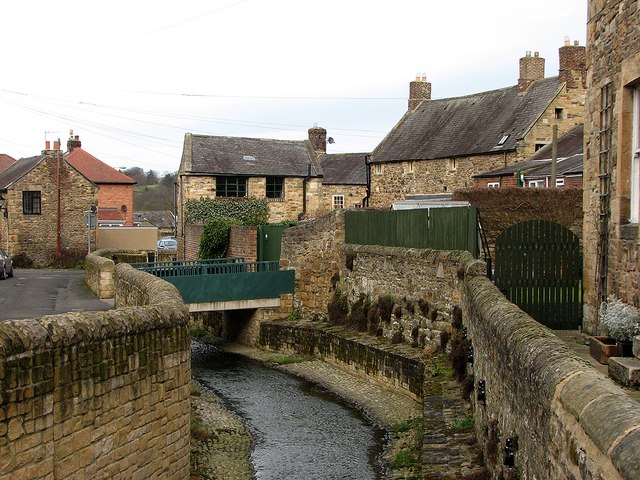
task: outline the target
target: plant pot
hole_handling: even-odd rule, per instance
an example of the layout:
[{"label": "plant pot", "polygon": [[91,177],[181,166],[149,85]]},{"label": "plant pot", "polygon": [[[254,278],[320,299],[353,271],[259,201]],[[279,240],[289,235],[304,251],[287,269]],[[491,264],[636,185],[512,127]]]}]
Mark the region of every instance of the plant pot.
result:
[{"label": "plant pot", "polygon": [[592,336],[589,340],[589,348],[591,356],[600,363],[607,365],[609,361],[609,357],[620,356],[618,343],[612,337],[606,336]]}]

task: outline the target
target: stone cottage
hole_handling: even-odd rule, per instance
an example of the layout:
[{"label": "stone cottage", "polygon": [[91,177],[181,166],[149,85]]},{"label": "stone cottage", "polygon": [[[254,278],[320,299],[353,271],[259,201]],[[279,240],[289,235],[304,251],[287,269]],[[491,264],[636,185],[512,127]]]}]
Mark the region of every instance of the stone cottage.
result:
[{"label": "stone cottage", "polygon": [[137,182],[130,177],[108,165],[81,148],[81,143],[78,136],[71,131],[69,140],[67,142],[67,152],[64,159],[85,177],[98,186],[98,226],[133,226],[133,187]]},{"label": "stone cottage", "polygon": [[640,149],[640,3],[621,0],[589,0],[588,5],[588,76],[590,80],[587,95],[588,117],[585,124],[584,201],[584,328],[591,333],[601,333],[597,307],[612,293],[627,303],[640,308]]},{"label": "stone cottage", "polygon": [[365,154],[326,154],[327,132],[324,128],[314,127],[308,130],[308,140],[299,141],[186,134],[178,177],[177,198],[178,236],[183,245],[197,243],[200,231],[185,224],[187,202],[191,200],[231,197],[266,199],[269,210],[269,222],[294,221],[304,218],[316,217],[337,208],[353,208],[364,204],[367,190]]},{"label": "stone cottage", "polygon": [[[552,186],[551,178],[552,162],[552,145],[550,144],[540,149],[527,160],[512,165],[473,176],[474,187],[502,188],[517,187],[539,187],[548,188]],[[556,173],[555,186],[559,188],[582,188],[583,160],[583,125],[579,124],[556,141]]]},{"label": "stone cottage", "polygon": [[584,121],[585,109],[586,56],[584,47],[566,41],[564,46],[559,49],[560,69],[559,76],[544,78],[544,59],[535,52],[533,57],[529,51],[520,61],[520,77],[517,85],[463,97],[431,100],[431,85],[423,76],[410,83],[409,110],[372,153],[370,161],[370,207],[388,208],[397,200],[403,200],[407,195],[442,194],[473,185],[473,176],[481,173],[515,164],[528,158],[537,150],[552,142],[552,125],[558,125],[559,136]]},{"label": "stone cottage", "polygon": [[0,241],[4,250],[13,255],[23,254],[34,262],[35,266],[45,266],[50,264],[53,257],[67,251],[87,251],[87,228],[84,222],[84,216],[92,205],[96,205],[98,198],[98,187],[65,160],[59,146],[59,142],[55,142],[52,150],[48,141],[46,148],[41,155],[20,159],[0,174],[0,193],[5,201],[0,219]]}]

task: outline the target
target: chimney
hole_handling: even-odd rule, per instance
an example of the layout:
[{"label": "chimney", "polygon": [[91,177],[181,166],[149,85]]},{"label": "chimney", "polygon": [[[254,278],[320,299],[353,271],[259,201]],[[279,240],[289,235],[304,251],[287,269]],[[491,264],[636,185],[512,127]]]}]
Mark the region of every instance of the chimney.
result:
[{"label": "chimney", "polygon": [[572,46],[569,37],[565,37],[564,46],[560,47],[559,52],[559,73],[560,81],[566,84],[566,89],[581,88],[586,88],[586,48],[579,45],[579,41],[575,41]]},{"label": "chimney", "polygon": [[410,82],[410,88],[408,104],[408,110],[413,111],[424,101],[431,100],[431,83],[427,82],[427,78],[425,73],[420,74],[416,74],[415,81]]},{"label": "chimney", "polygon": [[60,151],[60,140],[55,140],[53,144],[54,147],[53,148],[54,151]]},{"label": "chimney", "polygon": [[74,130],[70,130],[69,133],[69,138],[67,142],[67,153],[68,153],[72,152],[75,148],[79,148],[81,147],[81,143],[77,134],[74,138],[73,131]]},{"label": "chimney", "polygon": [[315,126],[308,130],[308,137],[311,144],[313,148],[316,152],[326,153],[326,141],[327,133],[326,129],[319,127]]},{"label": "chimney", "polygon": [[526,91],[533,82],[544,78],[545,59],[539,56],[539,52],[534,52],[534,56],[531,56],[531,51],[527,51],[525,57],[520,58],[519,67],[520,78],[518,80],[519,91],[522,92]]}]

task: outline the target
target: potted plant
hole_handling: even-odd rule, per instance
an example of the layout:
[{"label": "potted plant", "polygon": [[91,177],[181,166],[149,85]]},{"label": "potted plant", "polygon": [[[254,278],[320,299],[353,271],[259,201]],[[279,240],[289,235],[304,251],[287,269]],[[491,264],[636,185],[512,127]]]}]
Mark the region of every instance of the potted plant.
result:
[{"label": "potted plant", "polygon": [[591,337],[590,342],[590,351],[592,356],[601,363],[608,364],[608,358],[611,356],[632,356],[632,340],[634,336],[640,334],[640,311],[634,307],[626,304],[613,295],[608,297],[607,301],[602,303],[599,314],[604,328],[608,331],[609,336],[599,336]]}]

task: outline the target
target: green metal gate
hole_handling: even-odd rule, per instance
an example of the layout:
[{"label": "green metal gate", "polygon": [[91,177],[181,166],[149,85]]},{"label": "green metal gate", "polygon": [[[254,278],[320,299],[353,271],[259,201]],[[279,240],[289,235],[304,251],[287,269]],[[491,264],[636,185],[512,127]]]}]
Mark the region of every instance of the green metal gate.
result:
[{"label": "green metal gate", "polygon": [[286,228],[289,228],[289,225],[262,225],[258,227],[258,253],[257,257],[258,261],[279,261],[281,252],[281,242],[283,233]]},{"label": "green metal gate", "polygon": [[539,322],[553,329],[576,329],[582,322],[582,260],[578,237],[568,229],[556,223],[539,220],[520,222],[508,228],[496,239],[495,252],[496,261],[495,280],[497,286],[511,302],[517,305]]}]

